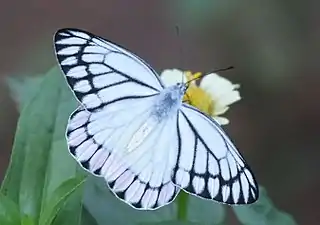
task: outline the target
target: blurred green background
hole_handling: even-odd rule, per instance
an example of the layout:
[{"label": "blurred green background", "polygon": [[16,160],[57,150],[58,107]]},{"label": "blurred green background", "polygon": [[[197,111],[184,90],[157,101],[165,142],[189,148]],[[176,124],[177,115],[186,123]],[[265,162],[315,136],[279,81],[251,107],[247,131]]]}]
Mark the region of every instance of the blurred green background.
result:
[{"label": "blurred green background", "polygon": [[[43,74],[56,64],[53,48],[53,34],[58,28],[72,27],[86,30],[122,45],[139,55],[152,65],[159,72],[168,68],[177,68],[194,71],[207,72],[230,65],[235,66],[234,70],[221,74],[236,83],[241,84],[240,92],[243,98],[240,103],[233,106],[226,116],[232,121],[225,128],[232,138],[251,166],[260,184],[264,186],[277,207],[293,215],[298,224],[319,224],[320,217],[317,199],[320,199],[320,169],[319,160],[320,156],[319,125],[320,104],[318,103],[320,78],[318,74],[320,67],[319,59],[320,43],[320,1],[277,0],[261,1],[210,0],[159,1],[137,0],[133,1],[81,0],[57,1],[31,0],[27,1],[3,0],[0,9],[0,52],[0,100],[1,104],[0,117],[0,179],[2,179],[7,167],[19,114],[5,81],[6,77],[25,77]],[[178,38],[175,29],[176,24],[181,30]]]}]

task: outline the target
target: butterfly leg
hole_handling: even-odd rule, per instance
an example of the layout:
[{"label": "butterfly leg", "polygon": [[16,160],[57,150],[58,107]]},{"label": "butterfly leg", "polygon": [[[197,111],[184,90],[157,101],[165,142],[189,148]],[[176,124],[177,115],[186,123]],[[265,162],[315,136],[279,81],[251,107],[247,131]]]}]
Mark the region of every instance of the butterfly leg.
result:
[{"label": "butterfly leg", "polygon": [[187,98],[186,100],[183,100],[183,103],[186,103],[191,104],[190,98],[188,94],[187,95],[187,91],[185,94]]}]

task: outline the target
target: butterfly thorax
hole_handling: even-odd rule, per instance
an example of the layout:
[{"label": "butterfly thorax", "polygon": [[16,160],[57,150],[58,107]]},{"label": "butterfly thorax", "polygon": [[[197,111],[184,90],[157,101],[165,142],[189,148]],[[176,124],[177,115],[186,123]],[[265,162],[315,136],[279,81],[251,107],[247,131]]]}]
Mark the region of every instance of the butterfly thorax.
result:
[{"label": "butterfly thorax", "polygon": [[161,121],[166,118],[175,114],[180,107],[182,103],[182,99],[185,92],[185,88],[184,85],[178,84],[165,88],[163,91],[162,90],[158,96],[152,111],[152,113],[158,121]]}]

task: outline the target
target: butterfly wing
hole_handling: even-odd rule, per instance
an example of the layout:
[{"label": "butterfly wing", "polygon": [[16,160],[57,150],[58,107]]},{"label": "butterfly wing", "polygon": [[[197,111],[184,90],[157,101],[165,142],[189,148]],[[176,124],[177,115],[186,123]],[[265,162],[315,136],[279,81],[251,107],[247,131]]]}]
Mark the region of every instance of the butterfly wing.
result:
[{"label": "butterfly wing", "polygon": [[67,82],[77,98],[88,111],[96,111],[115,102],[125,99],[133,99],[147,97],[157,94],[163,87],[159,77],[153,69],[146,63],[142,59],[125,49],[90,33],[76,29],[60,29],[55,35],[54,39],[56,55],[62,70],[66,76]]},{"label": "butterfly wing", "polygon": [[[139,57],[119,46],[87,32],[75,29],[62,29],[55,34],[55,46],[57,58],[70,87],[81,104],[79,108],[72,113],[68,122],[66,135],[70,152],[83,168],[95,175],[103,177],[114,194],[133,207],[141,209],[154,209],[169,203],[174,199],[179,189],[171,182],[171,173],[176,161],[176,157],[170,149],[170,144],[166,134],[171,131],[169,122],[157,124],[151,116],[152,107],[159,92],[164,88],[155,71]],[[162,141],[158,146],[153,145],[157,141]]]},{"label": "butterfly wing", "polygon": [[191,106],[184,104],[178,114],[178,130],[179,142],[177,166],[174,170],[173,182],[188,192],[203,198],[215,200],[219,202],[230,204],[249,204],[255,202],[259,195],[257,183],[250,169],[238,151],[217,123],[212,119]]},{"label": "butterfly wing", "polygon": [[[74,157],[84,168],[92,173],[103,177],[114,194],[128,204],[138,209],[155,209],[170,203],[176,196],[179,190],[173,183],[171,179],[172,172],[175,165],[177,156],[176,151],[178,142],[176,136],[174,144],[171,137],[176,134],[174,127],[176,123],[176,117],[172,119],[157,123],[149,115],[150,104],[154,97],[144,100],[140,99],[132,101],[127,101],[125,105],[120,102],[111,105],[107,113],[105,111],[95,112],[86,111],[81,105],[70,117],[67,129],[67,135],[68,145],[71,153]],[[127,110],[126,106],[133,107],[138,110]],[[148,136],[144,135],[147,130]]]}]

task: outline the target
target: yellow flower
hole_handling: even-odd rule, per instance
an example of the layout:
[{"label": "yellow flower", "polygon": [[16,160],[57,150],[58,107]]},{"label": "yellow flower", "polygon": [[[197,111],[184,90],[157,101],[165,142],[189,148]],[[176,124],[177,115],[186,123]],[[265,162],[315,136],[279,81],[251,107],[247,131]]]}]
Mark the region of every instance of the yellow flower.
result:
[{"label": "yellow flower", "polygon": [[[228,80],[214,73],[210,73],[212,74],[205,75],[203,79],[201,80],[200,85],[197,85],[195,81],[191,82],[187,90],[183,100],[194,106],[214,119],[221,125],[225,125],[229,123],[229,119],[219,116],[226,112],[231,104],[241,99],[240,95],[238,90],[239,86],[238,84],[233,84]],[[162,80],[166,86],[174,85],[179,82],[186,82],[192,79],[200,77],[202,74],[198,72],[193,74],[189,71],[184,72],[177,69],[167,69],[162,72],[161,77]]]}]

